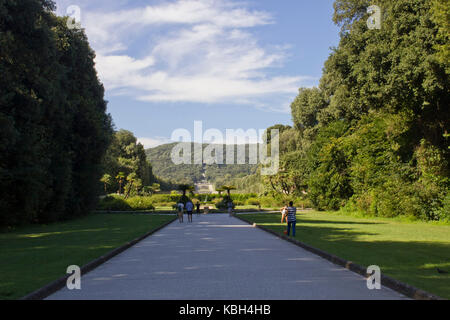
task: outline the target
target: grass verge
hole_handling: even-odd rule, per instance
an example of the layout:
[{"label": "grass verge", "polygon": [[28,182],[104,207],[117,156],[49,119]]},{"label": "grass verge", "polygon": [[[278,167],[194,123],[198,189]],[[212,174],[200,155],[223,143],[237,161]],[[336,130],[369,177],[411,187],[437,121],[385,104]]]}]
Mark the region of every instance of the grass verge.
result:
[{"label": "grass verge", "polygon": [[[450,225],[437,225],[421,222],[414,222],[410,223],[378,218],[359,218],[332,213],[320,213],[315,211],[302,213],[298,215],[296,239],[304,243],[363,266],[379,265],[383,273],[396,279],[444,298],[450,299],[450,274],[439,273],[437,269],[450,272]],[[240,216],[251,223],[255,223],[282,234],[286,228],[285,224],[280,224],[281,214],[257,214]]]},{"label": "grass verge", "polygon": [[114,215],[96,214],[67,222],[48,225],[39,225],[23,227],[7,233],[0,233],[0,299],[4,300],[17,299],[65,275],[65,271],[69,265],[79,265],[80,267],[118,247],[147,233],[172,220],[174,216],[144,215],[132,215],[120,214]]}]

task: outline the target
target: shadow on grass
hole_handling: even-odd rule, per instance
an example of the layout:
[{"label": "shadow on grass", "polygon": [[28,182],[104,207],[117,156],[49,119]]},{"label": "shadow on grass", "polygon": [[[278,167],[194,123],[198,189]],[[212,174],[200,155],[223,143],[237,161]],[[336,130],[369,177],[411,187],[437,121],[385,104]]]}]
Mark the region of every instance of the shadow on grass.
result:
[{"label": "shadow on grass", "polygon": [[388,223],[380,222],[360,222],[342,221],[338,221],[318,220],[312,220],[308,219],[302,220],[303,219],[299,219],[297,220],[301,223],[316,224],[332,224],[334,223],[346,225],[383,225]]},{"label": "shadow on grass", "polygon": [[18,228],[7,233],[0,233],[0,299],[16,299],[64,275],[68,265],[83,265],[119,246],[124,244],[171,220],[171,217],[161,216],[155,216],[101,215],[91,215],[85,218],[65,223],[59,223],[48,225],[35,225]]},{"label": "shadow on grass", "polygon": [[[307,244],[347,260],[352,261],[363,266],[378,265],[385,274],[404,282],[445,298],[450,298],[450,274],[443,274],[438,272],[438,268],[445,271],[450,271],[450,243],[443,241],[407,241],[414,239],[414,235],[404,241],[396,241],[376,240],[377,233],[338,226],[324,226],[324,224],[349,225],[366,225],[371,223],[360,222],[315,220],[303,219],[299,216],[297,222],[296,239]],[[264,227],[275,231],[281,234],[286,230],[286,226],[279,223],[276,216],[269,217],[254,216],[242,218],[259,224]],[[375,236],[373,241],[368,241],[360,236]]]},{"label": "shadow on grass", "polygon": [[[384,225],[388,223],[384,222],[377,222],[357,221],[351,221],[339,220],[335,221],[327,220],[315,220],[307,218],[308,219],[303,219],[301,218],[305,216],[305,214],[299,213],[297,215],[297,219],[298,223],[319,224],[332,224],[355,225]],[[264,220],[268,223],[273,223],[277,218],[277,216],[280,222],[281,220],[281,215],[279,214],[267,214],[264,216],[258,216],[258,219],[259,223],[265,223]],[[255,215],[249,215],[249,217],[255,217]]]}]

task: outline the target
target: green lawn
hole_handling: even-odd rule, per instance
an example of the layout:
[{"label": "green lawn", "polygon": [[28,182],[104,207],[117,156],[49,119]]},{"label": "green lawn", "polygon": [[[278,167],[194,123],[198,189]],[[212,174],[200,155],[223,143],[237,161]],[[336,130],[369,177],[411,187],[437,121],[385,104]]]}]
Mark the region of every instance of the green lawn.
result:
[{"label": "green lawn", "polygon": [[[386,219],[370,218],[358,218],[340,215],[333,213],[306,212],[298,215],[296,239],[317,248],[364,266],[378,265],[384,274],[445,298],[450,298],[450,274],[441,274],[437,272],[437,268],[450,272],[450,225],[437,225],[421,222],[402,222]],[[280,222],[281,214],[260,214],[258,215],[241,215],[242,218],[281,233],[286,229]]]},{"label": "green lawn", "polygon": [[5,233],[0,233],[0,299],[17,299],[51,282],[64,275],[69,265],[77,265],[81,266],[126,243],[137,238],[171,220],[175,216],[161,216],[120,214],[114,215],[97,214],[68,222],[48,225],[39,225],[19,228],[13,232]]}]

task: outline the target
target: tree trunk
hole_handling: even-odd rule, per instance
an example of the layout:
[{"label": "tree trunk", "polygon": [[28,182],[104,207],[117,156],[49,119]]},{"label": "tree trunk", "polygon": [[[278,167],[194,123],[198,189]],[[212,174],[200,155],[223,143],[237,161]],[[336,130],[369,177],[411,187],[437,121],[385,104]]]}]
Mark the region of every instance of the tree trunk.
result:
[{"label": "tree trunk", "polygon": [[132,183],[131,181],[130,186],[125,197],[125,200],[128,199],[130,193],[133,186],[133,181]]},{"label": "tree trunk", "polygon": [[278,191],[274,185],[274,184],[271,178],[269,178],[270,183],[272,188],[275,192],[279,192]]}]

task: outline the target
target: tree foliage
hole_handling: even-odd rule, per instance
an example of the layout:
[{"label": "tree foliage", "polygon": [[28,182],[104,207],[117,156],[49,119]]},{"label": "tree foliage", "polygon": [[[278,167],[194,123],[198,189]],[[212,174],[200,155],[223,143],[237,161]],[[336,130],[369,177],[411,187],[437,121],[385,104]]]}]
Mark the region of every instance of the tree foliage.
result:
[{"label": "tree foliage", "polygon": [[[391,1],[337,0],[334,5],[335,9],[334,20],[342,28],[339,46],[335,48],[325,63],[323,75],[318,88],[302,88],[292,105],[292,115],[297,136],[290,132],[285,136],[280,135],[281,169],[277,176],[264,178],[267,186],[277,193],[301,195],[306,192],[317,209],[337,209],[345,205],[348,209],[362,211],[372,215],[387,216],[406,215],[429,220],[448,219],[449,167],[448,130],[450,126],[448,72],[448,1],[407,0]],[[367,27],[367,6],[377,4],[382,10],[381,30],[372,30]]]},{"label": "tree foliage", "polygon": [[87,214],[97,201],[98,183],[101,176],[101,161],[110,141],[112,131],[111,118],[106,113],[103,87],[99,81],[94,66],[94,54],[83,31],[66,27],[66,18],[58,18],[53,14],[54,2],[45,0],[28,0],[16,1],[0,0],[0,94],[0,135],[1,139],[0,166],[1,183],[0,188],[0,225],[7,225],[34,222],[49,222]]},{"label": "tree foliage", "polygon": [[[216,145],[217,148],[223,148],[224,164],[209,164],[205,165],[187,164],[175,165],[171,158],[171,153],[176,144],[172,143],[166,144],[146,150],[147,156],[153,167],[153,172],[161,184],[162,189],[167,191],[175,189],[177,184],[194,184],[202,181],[205,179],[217,186],[235,178],[241,178],[255,173],[257,168],[256,164],[249,164],[249,145],[246,145],[246,151],[245,160],[246,164],[234,165],[226,165],[226,145]],[[196,145],[192,144],[192,163],[194,163],[194,149]],[[237,159],[237,147],[234,150],[234,159]],[[203,151],[209,145],[205,144],[202,147]]]},{"label": "tree foliage", "polygon": [[447,73],[450,73],[450,0],[434,0],[432,6],[432,21],[436,24],[438,28],[437,41],[435,48],[437,50],[436,55],[439,62],[446,65],[446,69]]},{"label": "tree foliage", "polygon": [[107,190],[108,192],[118,192],[120,195],[125,188],[127,198],[131,194],[139,193],[144,186],[150,186],[157,179],[153,176],[152,167],[150,163],[147,159],[143,145],[137,142],[137,138],[130,131],[124,130],[120,130],[115,132],[110,146],[106,153],[104,164],[104,173],[116,177],[116,183],[110,185]]}]

